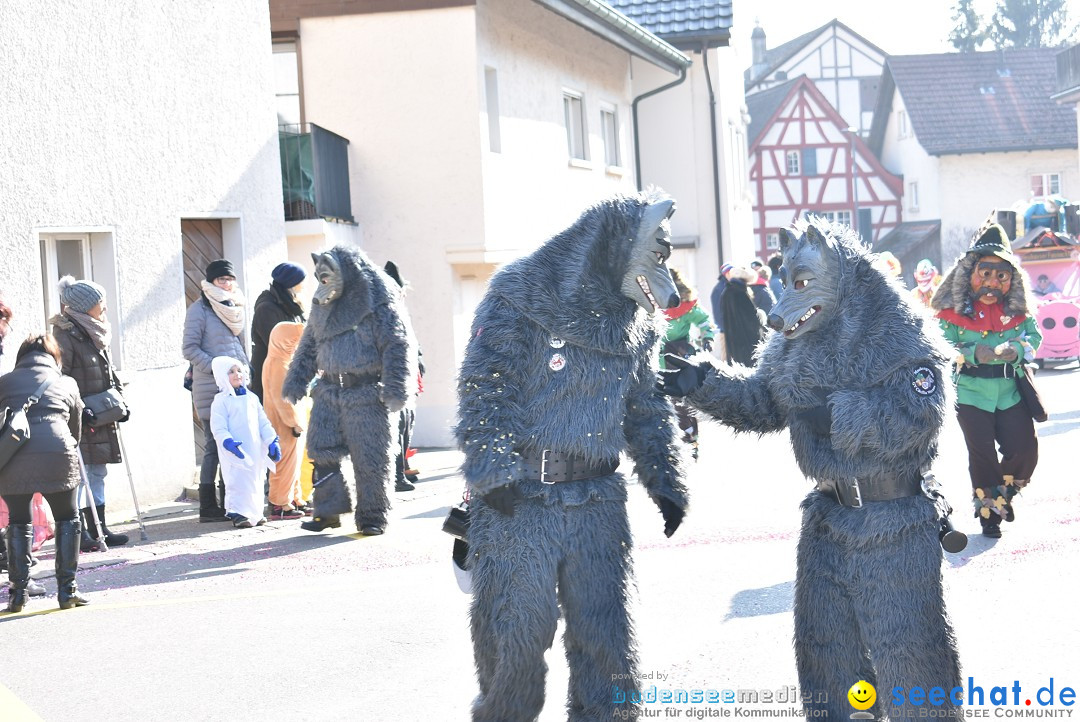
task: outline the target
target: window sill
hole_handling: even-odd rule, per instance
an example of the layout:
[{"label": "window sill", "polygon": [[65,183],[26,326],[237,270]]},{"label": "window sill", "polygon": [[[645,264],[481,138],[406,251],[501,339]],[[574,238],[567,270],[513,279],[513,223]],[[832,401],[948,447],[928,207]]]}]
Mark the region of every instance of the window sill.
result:
[{"label": "window sill", "polygon": [[593,165],[591,161],[585,159],[573,158],[569,158],[568,163],[569,167],[574,168],[578,168],[588,170],[593,170]]},{"label": "window sill", "polygon": [[607,175],[618,177],[622,177],[626,174],[626,169],[620,166],[607,165],[609,166],[605,166],[605,171]]}]

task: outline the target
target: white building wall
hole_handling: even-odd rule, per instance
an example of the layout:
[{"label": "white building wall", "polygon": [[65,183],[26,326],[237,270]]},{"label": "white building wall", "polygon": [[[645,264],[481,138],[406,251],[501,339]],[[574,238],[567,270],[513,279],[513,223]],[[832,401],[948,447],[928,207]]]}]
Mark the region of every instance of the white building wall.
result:
[{"label": "white building wall", "polygon": [[[902,97],[897,90],[894,95],[882,145],[881,158],[882,165],[891,172],[902,177],[904,182],[904,195],[902,201],[902,221],[913,221],[942,219],[942,189],[938,156],[930,156],[923,148],[914,132],[909,115],[906,122],[907,132],[901,132],[900,113],[907,113]],[[911,183],[917,184],[917,206],[911,196]],[[946,238],[943,231],[942,239],[944,244]]]},{"label": "white building wall", "polygon": [[[15,315],[3,368],[11,366],[18,340],[45,327],[43,283],[39,234],[56,230],[88,232],[95,257],[93,275],[107,286],[109,317],[121,340],[114,359],[131,380],[126,393],[134,413],[123,430],[140,498],[144,504],[174,499],[182,485],[191,482],[194,458],[190,395],[180,384],[187,365],[180,354],[184,313],[180,220],[189,217],[226,218],[227,245],[245,291],[259,289],[285,253],[278,147],[273,107],[268,7],[254,0],[221,3],[204,0],[152,5],[132,0],[85,3],[52,1],[0,4],[0,63],[10,72],[0,73],[0,153],[0,187],[4,188],[4,211],[0,216],[0,286]],[[106,489],[110,506],[130,509],[130,495],[120,466]]]}]

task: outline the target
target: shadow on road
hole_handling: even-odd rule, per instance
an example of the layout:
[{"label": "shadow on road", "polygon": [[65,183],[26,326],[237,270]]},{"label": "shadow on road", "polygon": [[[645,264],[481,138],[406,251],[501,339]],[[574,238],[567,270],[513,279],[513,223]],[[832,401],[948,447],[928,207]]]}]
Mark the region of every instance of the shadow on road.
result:
[{"label": "shadow on road", "polygon": [[792,610],[794,581],[788,581],[767,587],[739,591],[732,598],[731,606],[723,621],[727,621],[734,618],[744,618],[784,613]]}]

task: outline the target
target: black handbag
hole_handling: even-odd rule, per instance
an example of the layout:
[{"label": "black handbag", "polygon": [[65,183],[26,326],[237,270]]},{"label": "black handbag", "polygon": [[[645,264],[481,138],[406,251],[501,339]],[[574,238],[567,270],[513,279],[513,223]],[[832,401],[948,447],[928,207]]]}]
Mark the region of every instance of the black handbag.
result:
[{"label": "black handbag", "polygon": [[127,405],[119,389],[111,387],[104,391],[87,396],[83,398],[85,409],[85,418],[90,427],[97,427],[127,420],[130,415]]},{"label": "black handbag", "polygon": [[1043,404],[1039,393],[1032,380],[1033,372],[1024,366],[1024,372],[1017,375],[1015,379],[1022,402],[1032,419],[1037,422],[1047,422],[1048,414]]},{"label": "black handbag", "polygon": [[1,411],[3,418],[3,424],[0,428],[0,470],[6,465],[20,448],[29,440],[30,436],[29,422],[26,413],[40,398],[55,379],[48,379],[43,382],[22,407],[13,409],[4,407]]}]

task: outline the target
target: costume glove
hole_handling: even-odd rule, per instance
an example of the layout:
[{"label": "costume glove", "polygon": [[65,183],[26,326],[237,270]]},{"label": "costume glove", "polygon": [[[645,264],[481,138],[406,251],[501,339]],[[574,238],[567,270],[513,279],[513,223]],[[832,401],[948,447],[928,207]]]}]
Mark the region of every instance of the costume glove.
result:
[{"label": "costume glove", "polygon": [[680,508],[673,502],[665,498],[658,500],[658,505],[665,523],[664,532],[666,537],[671,537],[680,525],[685,515],[684,510]]},{"label": "costume glove", "polygon": [[275,463],[281,461],[281,449],[278,438],[276,438],[268,445],[268,457]]},{"label": "costume glove", "polygon": [[986,344],[977,344],[974,351],[975,360],[980,364],[992,363],[1003,359],[996,354],[993,347]]},{"label": "costume glove", "polygon": [[521,493],[516,484],[510,484],[498,487],[482,496],[485,503],[505,516],[510,517],[514,515],[516,502],[521,498]]},{"label": "costume glove", "polygon": [[300,438],[303,433],[303,427],[291,427],[291,432],[294,438]]},{"label": "costume glove", "polygon": [[665,354],[666,369],[661,370],[656,389],[665,395],[681,397],[685,396],[700,388],[704,381],[709,367],[708,363],[696,364],[688,361],[674,354]]},{"label": "costume glove", "polygon": [[830,407],[826,404],[822,404],[802,411],[797,412],[796,416],[813,431],[816,435],[823,436],[829,436],[831,433],[831,427],[832,419]]},{"label": "costume glove", "polygon": [[994,348],[998,358],[1007,362],[1012,362],[1016,361],[1018,354],[1014,346],[1011,343],[1005,342]]},{"label": "costume glove", "polygon": [[240,447],[243,442],[238,442],[231,438],[228,438],[222,442],[222,446],[237,457],[241,459],[246,458]]},{"label": "costume glove", "polygon": [[235,388],[235,396],[241,396],[246,395],[248,389],[242,385]]}]

